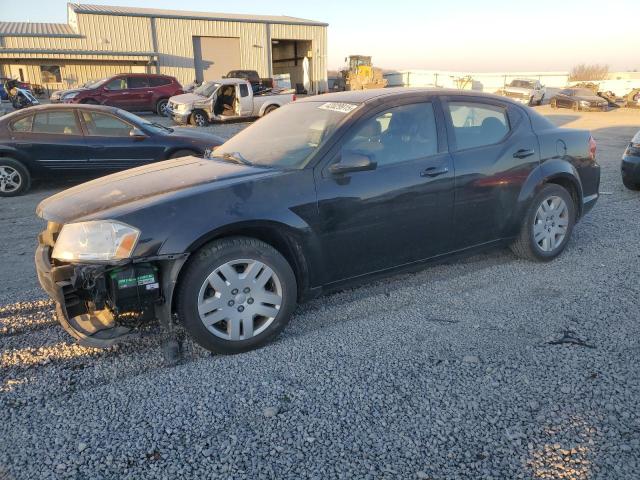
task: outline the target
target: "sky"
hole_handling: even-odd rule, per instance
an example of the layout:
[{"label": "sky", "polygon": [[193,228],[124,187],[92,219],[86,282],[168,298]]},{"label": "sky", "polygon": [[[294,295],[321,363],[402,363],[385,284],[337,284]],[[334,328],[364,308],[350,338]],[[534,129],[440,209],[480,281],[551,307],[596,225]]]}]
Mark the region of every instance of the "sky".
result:
[{"label": "sky", "polygon": [[[151,1],[129,0],[77,0],[75,2],[214,12],[286,15],[328,22],[328,67],[333,70],[343,66],[345,57],[351,54],[371,55],[375,66],[390,69],[422,69],[478,72],[509,71],[569,71],[575,64],[586,63],[608,64],[611,71],[640,70],[640,36],[637,29],[624,19],[638,15],[638,0],[527,0],[399,0],[341,1],[245,0],[238,2],[203,0],[157,0]],[[25,7],[2,8],[2,21],[66,22],[66,0],[29,0]]]}]

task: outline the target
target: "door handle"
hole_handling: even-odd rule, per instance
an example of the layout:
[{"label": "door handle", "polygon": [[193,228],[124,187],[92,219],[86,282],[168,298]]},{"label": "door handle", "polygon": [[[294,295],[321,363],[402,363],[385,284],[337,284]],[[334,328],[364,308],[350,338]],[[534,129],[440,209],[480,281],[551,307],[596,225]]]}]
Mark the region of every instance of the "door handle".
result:
[{"label": "door handle", "polygon": [[430,178],[436,177],[440,175],[448,173],[449,169],[447,167],[443,166],[435,167],[437,166],[433,166],[427,168],[419,174],[423,177],[432,177]]},{"label": "door handle", "polygon": [[532,149],[521,149],[516,152],[513,155],[514,158],[524,159],[525,158],[531,156],[535,154],[535,151]]}]

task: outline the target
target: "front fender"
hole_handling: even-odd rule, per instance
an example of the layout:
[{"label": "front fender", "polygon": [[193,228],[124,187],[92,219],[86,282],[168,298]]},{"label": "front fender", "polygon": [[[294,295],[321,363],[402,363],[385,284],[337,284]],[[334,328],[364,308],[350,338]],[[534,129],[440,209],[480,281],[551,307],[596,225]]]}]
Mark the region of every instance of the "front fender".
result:
[{"label": "front fender", "polygon": [[34,166],[32,160],[28,156],[18,149],[7,145],[0,145],[0,156],[11,158],[20,162],[28,169],[30,173],[33,173]]}]

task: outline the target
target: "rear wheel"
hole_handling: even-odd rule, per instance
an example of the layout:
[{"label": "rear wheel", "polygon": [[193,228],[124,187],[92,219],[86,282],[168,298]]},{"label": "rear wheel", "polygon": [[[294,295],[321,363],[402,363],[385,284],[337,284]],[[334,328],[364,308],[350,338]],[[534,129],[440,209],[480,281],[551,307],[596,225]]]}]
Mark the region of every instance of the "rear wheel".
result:
[{"label": "rear wheel", "polygon": [[186,329],[196,342],[210,351],[225,354],[239,353],[263,346],[285,328],[296,305],[297,283],[291,267],[282,255],[270,245],[255,239],[244,237],[233,237],[212,242],[195,254],[178,286],[177,299],[177,312]]},{"label": "rear wheel", "polygon": [[196,111],[192,113],[190,117],[190,121],[191,125],[197,126],[200,127],[204,127],[208,125],[208,119],[206,115],[206,114],[201,111]]},{"label": "rear wheel", "polygon": [[550,102],[550,107],[553,109],[557,109],[558,107],[556,99],[552,99]]},{"label": "rear wheel", "polygon": [[8,158],[0,158],[0,197],[18,196],[27,192],[30,188],[31,178],[28,170],[18,161]]},{"label": "rear wheel", "polygon": [[272,112],[278,108],[279,108],[278,105],[269,105],[265,110],[263,116],[268,114]]},{"label": "rear wheel", "polygon": [[575,221],[576,213],[574,201],[567,190],[557,184],[546,184],[534,198],[525,215],[519,236],[511,246],[512,251],[520,257],[537,261],[549,261],[558,256],[564,249],[570,238]]},{"label": "rear wheel", "polygon": [[157,114],[161,116],[165,116],[165,118],[168,114],[167,110],[168,100],[166,99],[161,99],[156,103],[156,107],[155,109]]}]

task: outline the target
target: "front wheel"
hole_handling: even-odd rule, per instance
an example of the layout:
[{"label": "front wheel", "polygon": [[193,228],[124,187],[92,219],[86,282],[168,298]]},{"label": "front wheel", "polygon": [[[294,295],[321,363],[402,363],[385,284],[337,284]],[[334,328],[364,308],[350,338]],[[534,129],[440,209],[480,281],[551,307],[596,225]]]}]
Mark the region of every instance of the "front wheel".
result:
[{"label": "front wheel", "polygon": [[0,197],[18,196],[27,192],[30,188],[31,178],[29,172],[21,162],[8,158],[0,158]]},{"label": "front wheel", "polygon": [[192,125],[200,127],[204,127],[208,125],[208,119],[204,113],[200,111],[197,111],[192,113],[190,117],[190,121],[191,125]]},{"label": "front wheel", "polygon": [[519,236],[511,246],[512,251],[520,257],[536,261],[549,261],[558,256],[564,249],[569,240],[575,223],[576,213],[574,201],[567,190],[557,184],[546,184],[534,198],[525,215]]},{"label": "front wheel", "polygon": [[558,107],[556,99],[552,99],[550,102],[550,107],[553,109],[557,109]]},{"label": "front wheel", "polygon": [[239,353],[263,346],[284,329],[296,305],[297,291],[296,279],[291,267],[284,257],[271,246],[256,239],[244,237],[231,237],[212,242],[200,250],[189,263],[178,287],[177,296],[177,313],[185,328],[197,343],[213,352],[227,354]]}]

